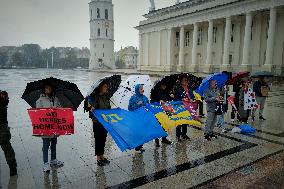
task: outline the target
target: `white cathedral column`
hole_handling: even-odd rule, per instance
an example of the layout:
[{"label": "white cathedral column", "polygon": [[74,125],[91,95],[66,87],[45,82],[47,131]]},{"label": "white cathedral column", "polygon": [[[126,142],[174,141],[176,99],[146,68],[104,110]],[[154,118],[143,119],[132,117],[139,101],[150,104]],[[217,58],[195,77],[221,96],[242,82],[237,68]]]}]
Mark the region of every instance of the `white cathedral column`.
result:
[{"label": "white cathedral column", "polygon": [[207,49],[206,64],[203,71],[206,73],[211,73],[212,71],[212,53],[213,37],[213,21],[211,20],[209,20],[208,31],[208,36]]},{"label": "white cathedral column", "polygon": [[181,26],[180,30],[180,34],[179,45],[180,45],[179,50],[179,61],[177,69],[177,71],[181,72],[184,71],[184,40],[185,42],[184,35],[185,37],[184,32],[184,26]]},{"label": "white cathedral column", "polygon": [[224,44],[223,59],[222,70],[227,71],[229,71],[230,67],[229,62],[230,41],[231,31],[231,17],[226,17],[225,34]]},{"label": "white cathedral column", "polygon": [[141,67],[143,64],[143,46],[142,39],[142,35],[143,34],[139,33],[139,56],[138,54],[139,58],[138,60],[139,60],[138,64],[137,69],[141,71]]},{"label": "white cathedral column", "polygon": [[159,67],[161,66],[161,31],[158,31],[157,44],[158,45],[157,48],[157,53],[156,66]]},{"label": "white cathedral column", "polygon": [[270,9],[270,17],[269,21],[268,36],[267,40],[266,55],[265,64],[263,66],[263,70],[272,71],[273,67],[273,59],[274,45],[275,37],[276,21],[276,17],[277,13],[275,8],[274,7]]},{"label": "white cathedral column", "polygon": [[243,51],[243,55],[242,62],[241,66],[242,70],[247,71],[251,71],[252,67],[252,66],[249,61],[251,38],[252,17],[252,13],[250,12],[246,14],[246,21],[245,30]]},{"label": "white cathedral column", "polygon": [[144,50],[145,55],[144,66],[148,67],[149,65],[149,33],[145,33],[146,42],[145,45],[145,52]]},{"label": "white cathedral column", "polygon": [[172,35],[173,33],[172,28],[169,28],[167,31],[167,50],[166,65],[164,67],[164,71],[171,71],[172,59],[173,54],[171,53],[173,53],[172,50]]},{"label": "white cathedral column", "polygon": [[192,64],[190,66],[190,71],[194,72],[197,71],[197,66],[198,68],[197,61],[197,45],[198,29],[198,24],[196,23],[194,23],[193,37],[192,46]]}]

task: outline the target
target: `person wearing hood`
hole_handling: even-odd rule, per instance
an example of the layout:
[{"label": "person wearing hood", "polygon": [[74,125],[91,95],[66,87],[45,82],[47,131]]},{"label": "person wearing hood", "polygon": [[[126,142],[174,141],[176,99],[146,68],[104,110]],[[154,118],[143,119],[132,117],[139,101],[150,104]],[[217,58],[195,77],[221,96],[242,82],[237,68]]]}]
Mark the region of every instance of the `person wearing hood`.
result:
[{"label": "person wearing hood", "polygon": [[92,120],[93,124],[93,129],[95,141],[95,154],[97,157],[97,165],[100,166],[105,166],[111,163],[110,162],[107,158],[104,157],[105,147],[107,136],[107,131],[104,127],[97,119],[94,115],[93,112],[97,109],[111,109],[110,100],[109,96],[108,95],[108,85],[106,82],[102,82],[94,92],[88,97],[89,105],[87,109],[88,112],[89,110],[89,116]]},{"label": "person wearing hood", "polygon": [[[56,154],[57,136],[53,135],[55,136],[42,136],[43,144],[42,150],[43,152],[43,163],[44,161],[43,170],[44,172],[49,173],[50,171],[50,167],[60,167],[64,166],[64,162],[60,161],[56,159]],[[42,93],[39,98],[36,102],[36,108],[59,108],[62,106],[61,105],[58,99],[55,95],[55,93],[54,89],[51,84],[45,84],[43,88]],[[51,152],[51,156],[50,165],[48,162],[48,151],[50,147]]]},{"label": "person wearing hood", "polygon": [[8,93],[5,91],[0,91],[0,145],[3,151],[8,165],[9,165],[10,171],[10,176],[18,175],[17,174],[17,163],[15,157],[15,153],[12,146],[10,142],[11,137],[10,128],[8,127],[7,110],[8,105],[9,101]]},{"label": "person wearing hood", "polygon": [[[145,106],[149,101],[147,97],[144,94],[143,84],[137,84],[135,87],[135,94],[130,98],[128,108],[129,111],[133,111],[140,108],[141,107]],[[143,145],[142,145],[135,148],[136,151],[144,152]]]},{"label": "person wearing hood", "polygon": [[[177,101],[192,102],[190,103],[194,102],[195,96],[194,98],[193,90],[189,85],[187,76],[182,76],[180,82],[179,86],[178,84],[175,90],[174,100]],[[177,126],[176,129],[176,133],[177,141],[180,142],[181,142],[181,138],[186,139],[184,140],[189,140],[189,138],[187,135],[187,124],[182,124],[184,125]]]},{"label": "person wearing hood", "polygon": [[[169,101],[173,100],[173,95],[171,95],[169,90],[167,88],[167,84],[165,83],[161,83],[160,86],[159,91],[158,89],[157,96],[151,101],[155,102],[159,102],[162,106],[166,104],[167,101]],[[162,141],[160,141],[164,144],[168,144],[169,146],[172,142],[167,139],[167,137],[162,137]],[[160,147],[160,143],[158,138],[156,139],[155,140],[156,147]]]}]

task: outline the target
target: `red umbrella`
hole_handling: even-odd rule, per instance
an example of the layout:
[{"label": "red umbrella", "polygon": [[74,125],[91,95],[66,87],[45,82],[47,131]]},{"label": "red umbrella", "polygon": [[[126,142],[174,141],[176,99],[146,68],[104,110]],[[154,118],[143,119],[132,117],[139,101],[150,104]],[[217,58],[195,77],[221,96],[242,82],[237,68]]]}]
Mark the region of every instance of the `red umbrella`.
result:
[{"label": "red umbrella", "polygon": [[232,85],[236,82],[242,78],[247,77],[249,76],[250,72],[244,71],[245,72],[240,72],[234,73],[232,77],[229,81],[228,84],[231,85]]}]

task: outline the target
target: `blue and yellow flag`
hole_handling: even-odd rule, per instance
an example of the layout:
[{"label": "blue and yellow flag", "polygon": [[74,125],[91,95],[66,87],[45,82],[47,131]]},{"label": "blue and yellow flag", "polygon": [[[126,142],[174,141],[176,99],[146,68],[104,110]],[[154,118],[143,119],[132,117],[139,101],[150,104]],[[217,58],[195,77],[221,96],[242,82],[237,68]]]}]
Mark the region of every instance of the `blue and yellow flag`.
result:
[{"label": "blue and yellow flag", "polygon": [[146,108],[150,110],[155,116],[160,123],[163,128],[167,131],[174,127],[185,124],[188,124],[197,126],[201,126],[201,123],[198,121],[193,119],[190,113],[185,107],[182,102],[178,101],[176,102],[168,102],[164,105],[162,106],[161,104],[157,103],[147,104]]},{"label": "blue and yellow flag", "polygon": [[120,151],[125,151],[127,149],[132,149],[150,141],[154,139],[167,136],[167,133],[163,130],[161,126],[151,112],[148,111],[144,108],[140,108],[134,111],[128,111],[118,108],[116,109],[112,109],[104,110],[102,109],[94,111],[94,115],[110,134],[118,146],[122,150]]}]

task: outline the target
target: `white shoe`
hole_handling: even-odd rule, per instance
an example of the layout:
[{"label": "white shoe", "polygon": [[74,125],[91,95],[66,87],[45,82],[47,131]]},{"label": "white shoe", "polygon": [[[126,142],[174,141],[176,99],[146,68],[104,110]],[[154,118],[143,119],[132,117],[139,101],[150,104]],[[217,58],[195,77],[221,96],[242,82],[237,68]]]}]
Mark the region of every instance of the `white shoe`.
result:
[{"label": "white shoe", "polygon": [[44,163],[43,167],[43,171],[46,173],[49,173],[50,171],[50,167],[49,163]]},{"label": "white shoe", "polygon": [[60,161],[56,159],[55,160],[51,160],[50,162],[50,166],[53,167],[63,167],[64,166],[64,162]]},{"label": "white shoe", "polygon": [[221,133],[222,132],[223,133],[227,133],[227,130],[226,129],[222,129]]}]

